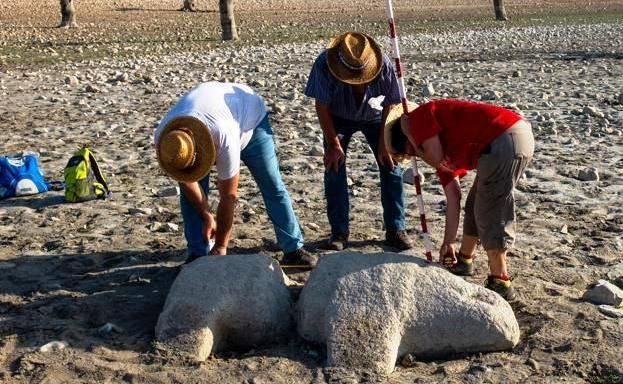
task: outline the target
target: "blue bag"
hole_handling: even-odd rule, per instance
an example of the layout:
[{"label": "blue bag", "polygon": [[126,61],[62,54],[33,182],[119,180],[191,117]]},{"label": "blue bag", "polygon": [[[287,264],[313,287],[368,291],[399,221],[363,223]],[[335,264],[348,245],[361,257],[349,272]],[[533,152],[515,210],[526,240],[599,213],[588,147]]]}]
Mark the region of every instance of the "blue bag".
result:
[{"label": "blue bag", "polygon": [[18,196],[32,195],[49,191],[48,187],[43,178],[40,172],[36,157],[32,154],[20,154],[22,155],[0,156],[0,199]]}]

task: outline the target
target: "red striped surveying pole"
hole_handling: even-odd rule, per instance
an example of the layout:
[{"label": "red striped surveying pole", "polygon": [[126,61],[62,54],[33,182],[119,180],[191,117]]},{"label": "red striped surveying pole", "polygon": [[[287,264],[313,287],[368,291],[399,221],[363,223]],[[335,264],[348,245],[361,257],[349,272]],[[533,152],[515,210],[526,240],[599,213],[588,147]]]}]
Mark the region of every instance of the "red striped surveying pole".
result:
[{"label": "red striped surveying pole", "polygon": [[[404,114],[408,113],[408,105],[406,95],[406,91],[403,76],[403,69],[400,60],[400,55],[397,37],[392,4],[391,0],[386,0],[386,11],[389,24],[390,36],[393,48],[394,57],[401,101]],[[412,158],[412,165],[414,172],[414,183],[416,188],[417,202],[419,212],[426,257],[429,262],[432,262],[432,246],[428,232],[425,214],[424,203],[422,195],[420,176],[415,155]]]}]

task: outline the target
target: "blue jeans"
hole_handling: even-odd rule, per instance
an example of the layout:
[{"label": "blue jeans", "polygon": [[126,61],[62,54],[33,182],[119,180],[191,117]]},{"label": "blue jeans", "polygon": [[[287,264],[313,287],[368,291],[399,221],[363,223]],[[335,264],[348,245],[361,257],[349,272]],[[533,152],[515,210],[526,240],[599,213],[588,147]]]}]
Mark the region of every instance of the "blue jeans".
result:
[{"label": "blue jeans", "polygon": [[[349,234],[349,199],[345,161],[336,172],[332,170],[325,172],[324,177],[325,196],[327,203],[327,213],[332,235]],[[381,201],[383,208],[383,217],[386,231],[399,231],[405,229],[404,197],[402,170],[397,164],[393,170],[379,164],[379,172],[381,188]],[[378,147],[379,135],[382,134],[381,121],[377,120],[368,122],[358,122],[341,119],[334,116],[333,123],[342,148],[345,153],[352,136],[356,131],[361,131],[365,137],[369,146],[373,152],[378,165]]]},{"label": "blue jeans", "polygon": [[[241,159],[248,168],[258,186],[263,198],[268,215],[273,224],[278,244],[284,252],[292,252],[303,246],[304,242],[302,234],[293,210],[290,198],[281,179],[278,162],[273,141],[273,134],[267,115],[256,128],[250,141],[241,154]],[[191,204],[182,193],[180,197],[180,202],[184,225],[184,230],[189,254],[196,256],[206,256],[209,250],[202,233],[203,221]],[[207,197],[209,190],[209,177],[207,176],[198,182],[203,192]]]}]

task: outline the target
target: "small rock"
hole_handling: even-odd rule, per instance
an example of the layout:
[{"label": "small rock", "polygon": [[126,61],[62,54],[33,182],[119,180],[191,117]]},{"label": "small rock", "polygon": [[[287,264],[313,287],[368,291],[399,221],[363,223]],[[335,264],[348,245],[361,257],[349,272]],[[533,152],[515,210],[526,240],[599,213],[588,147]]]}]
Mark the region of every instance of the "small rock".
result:
[{"label": "small rock", "polygon": [[[614,282],[614,284],[618,286],[623,289],[623,286],[619,285],[617,281],[618,280],[619,280],[623,281],[623,262],[620,262],[620,263],[610,268],[608,272],[607,273],[607,277]],[[622,243],[623,238],[618,238],[617,237],[616,242],[621,243]]]},{"label": "small rock", "polygon": [[317,231],[319,231],[321,229],[319,225],[313,222],[309,222],[305,224],[307,225],[306,226],[312,230]]},{"label": "small rock", "polygon": [[449,375],[453,375],[458,374],[465,372],[468,368],[469,364],[467,361],[458,360],[456,361],[451,361],[446,363],[438,368],[439,372],[449,376]]},{"label": "small rock", "polygon": [[600,118],[604,118],[604,113],[596,108],[591,106],[586,106],[583,108],[583,112],[586,116],[587,115]]},{"label": "small rock", "polygon": [[422,92],[424,97],[431,97],[435,95],[435,90],[432,84],[433,83],[426,82],[422,84]]},{"label": "small rock", "polygon": [[122,73],[117,76],[116,76],[115,80],[119,82],[127,82],[129,79],[129,75],[126,73]]},{"label": "small rock", "polygon": [[607,316],[617,318],[623,318],[623,310],[615,308],[615,307],[608,305],[599,305],[598,308],[600,312]]},{"label": "small rock", "polygon": [[168,187],[164,187],[159,190],[157,194],[158,196],[163,198],[168,197],[175,197],[180,195],[180,190],[178,186],[170,186]]},{"label": "small rock", "polygon": [[565,226],[564,224],[560,231],[560,233],[564,234],[568,234],[568,227],[565,223]]},{"label": "small rock", "polygon": [[167,222],[164,227],[165,231],[170,232],[178,232],[179,230],[179,226],[178,224]]},{"label": "small rock", "polygon": [[316,145],[312,147],[309,153],[312,156],[322,156],[324,155],[324,151],[323,147],[319,145]]},{"label": "small rock", "polygon": [[468,373],[473,375],[477,375],[479,374],[492,372],[492,368],[489,367],[485,365],[475,365],[471,367],[470,366]]},{"label": "small rock", "polygon": [[119,333],[123,332],[121,328],[112,323],[106,323],[98,329],[98,333],[101,337],[105,337],[106,336],[113,331]]},{"label": "small rock", "polygon": [[536,371],[539,371],[540,369],[540,364],[535,360],[531,358],[529,358],[528,360],[527,358],[526,364],[531,367]]},{"label": "small rock", "polygon": [[157,232],[161,230],[163,226],[163,224],[159,222],[152,222],[149,226],[149,230],[153,232]]},{"label": "small rock", "polygon": [[514,72],[513,70],[512,77],[517,78],[522,77],[522,72],[518,70],[515,70]]},{"label": "small rock", "polygon": [[67,84],[73,86],[77,86],[79,83],[79,81],[77,77],[69,75],[70,76],[66,76],[64,80],[65,84]]},{"label": "small rock", "polygon": [[413,367],[417,365],[417,361],[416,357],[412,354],[409,353],[402,357],[401,361],[400,362],[401,366],[408,368],[409,368]]},{"label": "small rock", "polygon": [[592,167],[588,167],[587,169],[581,170],[580,171],[578,175],[578,179],[582,181],[599,181],[599,174],[597,169]]},{"label": "small rock", "polygon": [[152,214],[153,210],[150,208],[130,208],[129,207],[128,212],[130,215],[146,215],[148,216]]},{"label": "small rock", "polygon": [[618,308],[623,302],[623,290],[611,283],[605,280],[599,280],[596,284],[589,288],[583,295],[583,300],[591,302],[595,304],[600,304],[611,305]]},{"label": "small rock", "polygon": [[273,112],[276,113],[284,113],[286,110],[285,106],[280,104],[275,104],[273,107]]},{"label": "small rock", "polygon": [[264,87],[266,86],[266,82],[262,79],[255,79],[251,84],[253,87],[258,88]]},{"label": "small rock", "polygon": [[259,377],[253,377],[250,379],[249,380],[249,384],[268,384],[272,382],[273,381],[257,376]]},{"label": "small rock", "polygon": [[64,341],[52,341],[40,347],[39,350],[40,352],[45,353],[53,351],[60,351],[68,347],[68,344]]},{"label": "small rock", "polygon": [[497,91],[493,91],[489,90],[482,94],[481,98],[483,99],[481,100],[497,100],[501,99],[503,95],[501,92]]},{"label": "small rock", "polygon": [[88,84],[85,89],[86,92],[93,93],[99,93],[101,90],[97,87],[93,85],[89,84]]}]

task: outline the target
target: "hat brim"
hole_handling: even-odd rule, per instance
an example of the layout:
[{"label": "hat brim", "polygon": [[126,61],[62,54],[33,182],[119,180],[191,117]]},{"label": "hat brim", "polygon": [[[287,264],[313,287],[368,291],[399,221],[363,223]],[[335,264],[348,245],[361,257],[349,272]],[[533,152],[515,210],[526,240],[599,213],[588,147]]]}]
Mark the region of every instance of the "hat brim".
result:
[{"label": "hat brim", "polygon": [[[403,109],[402,104],[397,104],[392,107],[389,112],[386,119],[383,131],[385,145],[387,150],[390,155],[400,162],[406,162],[412,157],[405,153],[399,152],[394,146],[392,142],[393,132],[394,129],[402,129],[399,121],[403,113]],[[414,103],[408,102],[408,107],[409,113],[418,107],[418,105]],[[408,139],[405,134],[405,139]]]},{"label": "hat brim", "polygon": [[375,41],[370,36],[363,34],[368,40],[371,46],[373,53],[368,64],[363,69],[358,71],[352,70],[343,65],[339,58],[339,46],[348,33],[344,33],[333,38],[327,47],[327,52],[326,61],[329,70],[334,77],[343,82],[349,84],[365,84],[371,82],[378,76],[382,69],[384,63],[381,49]]},{"label": "hat brim", "polygon": [[[168,122],[159,135],[156,147],[158,161],[160,166],[166,174],[178,181],[187,182],[195,182],[200,180],[209,174],[210,170],[216,159],[216,153],[214,143],[208,128],[199,119],[189,116],[181,116],[174,118]],[[181,128],[187,129],[192,133],[194,140],[196,155],[193,165],[181,170],[164,163],[161,161],[160,150],[161,139],[170,131]]]}]

